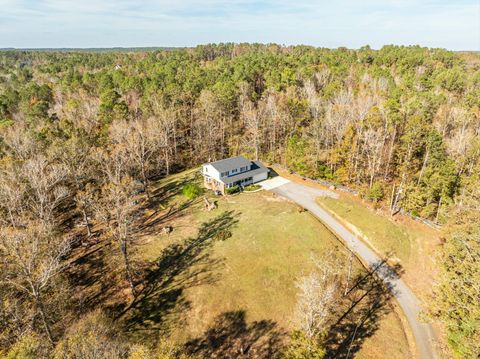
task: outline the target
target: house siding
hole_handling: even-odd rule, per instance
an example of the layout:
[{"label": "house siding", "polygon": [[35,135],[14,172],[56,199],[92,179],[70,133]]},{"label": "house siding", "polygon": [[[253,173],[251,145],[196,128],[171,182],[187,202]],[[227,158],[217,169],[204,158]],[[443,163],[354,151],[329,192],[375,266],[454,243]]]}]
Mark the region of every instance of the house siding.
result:
[{"label": "house siding", "polygon": [[253,176],[253,183],[256,183],[267,179],[268,177],[268,172],[264,173],[263,173]]},{"label": "house siding", "polygon": [[[223,164],[218,167],[217,162],[204,164],[202,168],[202,173],[204,177],[204,187],[224,193],[226,188],[230,188],[236,186],[242,186],[242,187],[259,182],[268,178],[268,170],[261,163],[257,161],[246,164],[246,159],[242,157],[237,157],[232,159],[232,163],[237,163],[238,167],[234,168],[230,163],[230,168],[228,171],[224,171],[229,165],[228,163],[229,159],[219,161]],[[248,174],[251,170],[251,175]]]}]

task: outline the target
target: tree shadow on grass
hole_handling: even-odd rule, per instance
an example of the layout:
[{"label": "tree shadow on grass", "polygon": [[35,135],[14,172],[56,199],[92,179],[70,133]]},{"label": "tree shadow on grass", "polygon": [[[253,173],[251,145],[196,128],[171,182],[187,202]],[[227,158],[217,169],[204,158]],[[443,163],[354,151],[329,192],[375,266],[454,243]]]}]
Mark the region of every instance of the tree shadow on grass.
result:
[{"label": "tree shadow on grass", "polygon": [[147,203],[148,208],[157,208],[161,205],[166,206],[170,204],[173,198],[179,195],[182,191],[184,186],[189,183],[195,181],[195,175],[191,173],[191,175],[178,178],[165,183],[151,190],[151,197]]},{"label": "tree shadow on grass", "polygon": [[116,274],[111,261],[107,258],[106,253],[112,250],[112,243],[108,241],[102,241],[88,249],[82,248],[78,249],[73,260],[65,272],[67,279],[74,289],[76,294],[74,300],[77,306],[77,314],[87,312],[102,305],[113,293],[117,288],[111,285],[116,282],[115,278]]},{"label": "tree shadow on grass", "polygon": [[275,321],[268,320],[256,321],[247,325],[245,311],[241,310],[222,313],[217,317],[211,326],[201,337],[189,341],[185,346],[186,352],[204,358],[279,358],[280,356],[286,335],[285,331],[279,329]]},{"label": "tree shadow on grass", "polygon": [[342,299],[335,314],[335,318],[339,318],[331,327],[327,335],[326,342],[327,358],[353,358],[357,352],[361,349],[363,344],[366,339],[374,335],[378,329],[382,318],[393,310],[391,302],[395,292],[395,289],[391,283],[386,283],[375,275],[375,272],[389,279],[394,279],[398,277],[401,272],[401,268],[389,268],[383,261],[373,266],[374,270],[370,272],[366,275],[357,277],[354,281],[354,285]]},{"label": "tree shadow on grass", "polygon": [[[144,213],[149,213],[148,216],[143,216],[142,223],[138,225],[135,232],[144,235],[152,234],[157,231],[159,225],[163,225],[167,222],[179,218],[184,214],[186,210],[200,201],[198,198],[192,200],[186,199],[181,194],[182,190],[185,185],[197,181],[195,175],[192,174],[188,176],[181,177],[163,184],[151,190],[151,195],[149,199],[142,202],[139,210]],[[179,199],[185,199],[183,202],[179,202]]]},{"label": "tree shadow on grass", "polygon": [[186,210],[199,200],[188,200],[178,205],[172,206],[166,210],[160,211],[156,211],[143,220],[142,224],[139,224],[134,232],[136,234],[146,235],[150,235],[158,233],[159,228],[168,223],[183,216]]},{"label": "tree shadow on grass", "polygon": [[[113,309],[118,313],[118,317],[123,317],[127,331],[133,332],[138,331],[150,331],[152,335],[157,336],[159,332],[164,334],[168,333],[169,327],[173,324],[182,322],[182,317],[190,305],[184,294],[185,289],[200,285],[214,283],[218,278],[218,272],[224,260],[212,256],[212,245],[217,241],[227,239],[233,226],[238,222],[235,217],[239,214],[233,211],[226,211],[202,225],[196,238],[187,239],[181,243],[172,244],[163,250],[162,254],[153,267],[146,270],[140,283],[144,283],[134,301],[127,307]],[[145,338],[145,332],[141,335]]]}]

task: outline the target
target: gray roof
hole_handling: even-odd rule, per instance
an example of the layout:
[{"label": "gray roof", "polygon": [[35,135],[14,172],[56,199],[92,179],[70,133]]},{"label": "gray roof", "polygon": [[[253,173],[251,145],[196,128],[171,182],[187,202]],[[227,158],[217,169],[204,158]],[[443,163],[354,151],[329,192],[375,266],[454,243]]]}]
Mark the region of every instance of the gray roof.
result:
[{"label": "gray roof", "polygon": [[244,172],[240,173],[236,175],[224,178],[220,180],[226,184],[232,184],[243,179],[257,175],[263,173],[268,173],[269,170],[260,162],[258,161],[248,161],[248,163],[251,163],[251,170]]},{"label": "gray roof", "polygon": [[251,161],[247,160],[245,157],[241,156],[237,156],[209,163],[211,165],[218,171],[221,172],[225,172],[242,167],[244,167],[250,165]]}]

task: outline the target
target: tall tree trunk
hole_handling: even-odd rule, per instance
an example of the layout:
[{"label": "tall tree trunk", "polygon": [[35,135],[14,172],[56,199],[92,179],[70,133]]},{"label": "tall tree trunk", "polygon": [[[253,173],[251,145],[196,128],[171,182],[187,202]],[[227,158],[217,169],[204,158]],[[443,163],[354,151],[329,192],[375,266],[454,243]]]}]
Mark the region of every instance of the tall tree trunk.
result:
[{"label": "tall tree trunk", "polygon": [[384,180],[387,180],[387,178],[390,172],[391,163],[394,151],[396,138],[397,134],[397,128],[395,125],[393,136],[389,150],[388,154],[387,161],[384,174]]},{"label": "tall tree trunk", "polygon": [[148,199],[150,199],[149,182],[146,174],[145,163],[146,162],[142,161],[141,166],[141,172],[143,184],[143,188]]},{"label": "tall tree trunk", "polygon": [[83,207],[82,209],[82,213],[85,227],[86,227],[88,235],[89,238],[90,236],[91,238],[92,234],[90,226],[90,222],[89,222],[87,213],[85,209]]},{"label": "tall tree trunk", "polygon": [[429,150],[427,149],[422,166],[417,183],[417,187],[419,186],[425,169],[428,161],[429,155]]},{"label": "tall tree trunk", "polygon": [[441,207],[442,200],[442,196],[441,195],[438,203],[436,216],[435,221],[435,223],[439,224],[438,223],[439,215]]},{"label": "tall tree trunk", "polygon": [[168,146],[165,150],[165,158],[166,172],[167,177],[170,173],[170,160],[168,150]]},{"label": "tall tree trunk", "polygon": [[54,342],[50,325],[47,318],[45,311],[43,302],[39,293],[35,291],[34,293],[36,305],[42,321],[45,331],[46,334],[49,341],[52,346],[54,345]]},{"label": "tall tree trunk", "polygon": [[134,297],[136,296],[136,292],[132,275],[130,262],[128,254],[128,250],[127,246],[128,244],[128,240],[126,239],[122,239],[121,242],[121,249],[124,261],[124,266],[126,278],[130,286],[132,293]]}]

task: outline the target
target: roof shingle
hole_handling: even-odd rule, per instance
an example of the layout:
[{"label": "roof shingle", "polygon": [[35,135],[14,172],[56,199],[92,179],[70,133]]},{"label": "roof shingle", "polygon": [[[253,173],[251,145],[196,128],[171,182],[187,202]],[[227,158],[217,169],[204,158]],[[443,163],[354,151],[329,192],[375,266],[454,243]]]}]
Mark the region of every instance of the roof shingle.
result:
[{"label": "roof shingle", "polygon": [[231,170],[250,165],[251,161],[247,160],[245,157],[241,156],[236,156],[238,157],[234,157],[221,160],[209,163],[211,165],[218,171],[221,173],[224,172],[231,171]]},{"label": "roof shingle", "polygon": [[251,170],[244,172],[238,174],[233,176],[222,178],[221,181],[226,184],[232,184],[238,181],[240,181],[247,178],[252,177],[261,173],[268,173],[269,170],[260,162],[258,161],[251,161]]}]

